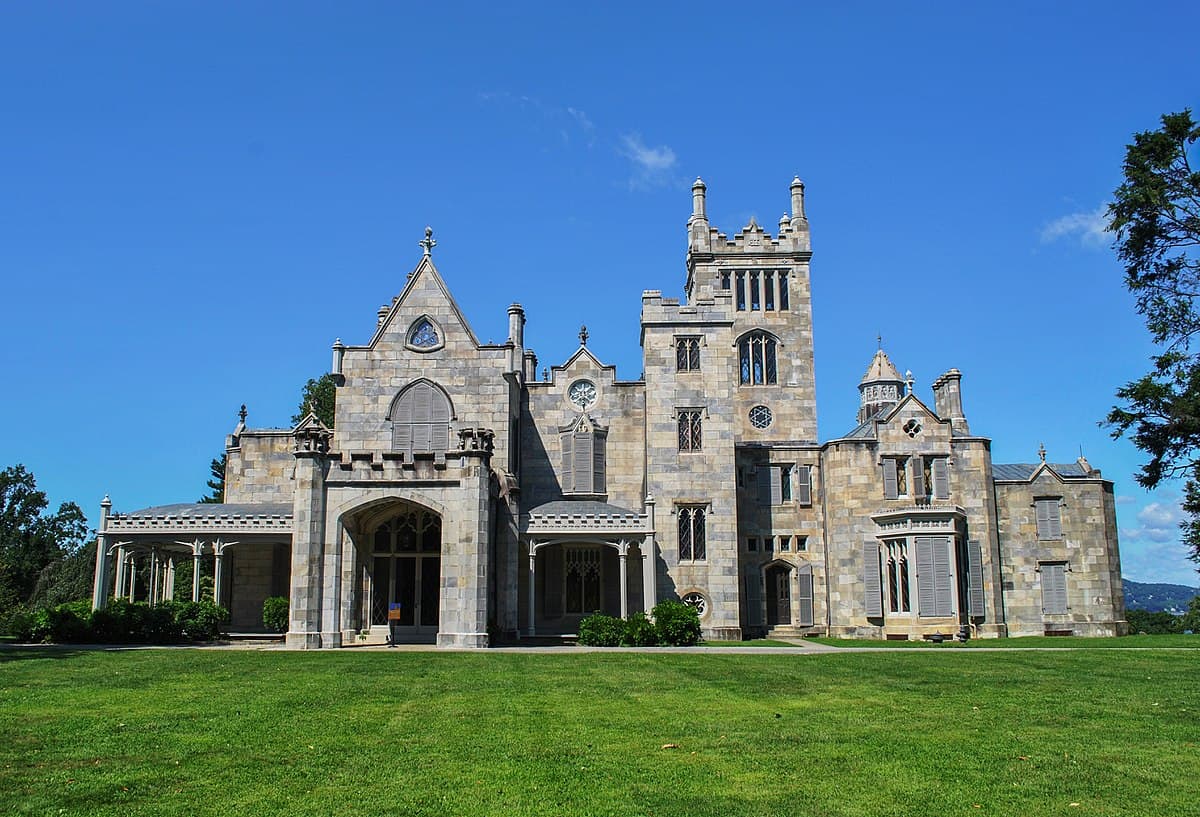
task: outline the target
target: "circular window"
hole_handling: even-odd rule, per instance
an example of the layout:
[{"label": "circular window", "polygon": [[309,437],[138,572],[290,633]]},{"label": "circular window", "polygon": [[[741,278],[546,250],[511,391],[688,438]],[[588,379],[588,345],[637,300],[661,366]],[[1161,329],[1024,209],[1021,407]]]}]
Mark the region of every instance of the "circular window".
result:
[{"label": "circular window", "polygon": [[750,409],[749,414],[749,418],[752,426],[758,429],[765,429],[772,423],[773,417],[771,410],[767,406],[759,405]]},{"label": "circular window", "polygon": [[921,431],[922,427],[919,421],[915,418],[909,420],[903,427],[903,429],[911,438],[915,438]]},{"label": "circular window", "polygon": [[707,601],[704,595],[698,592],[692,592],[684,595],[681,600],[683,603],[695,608],[699,617],[703,618],[707,611]]},{"label": "circular window", "polygon": [[587,380],[579,380],[572,384],[568,391],[568,400],[582,410],[587,408],[595,402],[597,394],[595,385],[591,382]]}]

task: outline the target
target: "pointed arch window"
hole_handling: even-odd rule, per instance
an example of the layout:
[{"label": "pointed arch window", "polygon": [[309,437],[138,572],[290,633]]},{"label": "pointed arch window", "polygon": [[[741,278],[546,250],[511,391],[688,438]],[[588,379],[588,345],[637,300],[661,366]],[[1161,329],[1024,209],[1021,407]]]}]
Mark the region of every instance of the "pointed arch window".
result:
[{"label": "pointed arch window", "polygon": [[406,346],[413,350],[423,352],[436,351],[444,346],[444,339],[443,334],[437,324],[427,314],[417,319],[410,327],[406,340]]},{"label": "pointed arch window", "polygon": [[763,331],[755,331],[744,336],[738,341],[739,357],[740,385],[775,385],[778,380],[777,345],[775,338]]},{"label": "pointed arch window", "polygon": [[393,431],[393,449],[405,454],[407,458],[424,453],[444,454],[449,445],[449,424],[452,414],[450,403],[443,391],[429,381],[421,380],[406,387],[395,400],[389,413]]}]

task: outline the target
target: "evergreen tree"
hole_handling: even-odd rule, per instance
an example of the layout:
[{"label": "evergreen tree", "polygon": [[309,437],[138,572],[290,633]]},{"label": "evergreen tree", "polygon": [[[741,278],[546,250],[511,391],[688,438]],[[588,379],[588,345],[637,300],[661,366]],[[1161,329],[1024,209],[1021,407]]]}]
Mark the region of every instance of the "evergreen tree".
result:
[{"label": "evergreen tree", "polygon": [[303,388],[297,414],[292,417],[293,426],[299,424],[311,409],[325,426],[332,429],[334,425],[334,420],[336,396],[336,381],[334,375],[326,373],[317,379],[310,379]]},{"label": "evergreen tree", "polygon": [[225,474],[227,462],[227,454],[223,452],[220,458],[214,458],[210,464],[210,470],[211,478],[205,483],[210,490],[209,494],[199,499],[200,504],[218,504],[224,502],[225,486]]},{"label": "evergreen tree", "polygon": [[1140,485],[1153,489],[1165,480],[1184,479],[1184,510],[1189,517],[1182,525],[1184,542],[1191,550],[1191,558],[1200,562],[1200,353],[1190,348],[1200,330],[1200,313],[1195,302],[1200,294],[1200,174],[1192,165],[1200,132],[1189,110],[1161,116],[1162,128],[1136,134],[1126,153],[1123,182],[1108,209],[1109,230],[1116,235],[1115,251],[1125,266],[1125,281],[1161,353],[1152,358],[1153,367],[1148,374],[1119,388],[1116,395],[1124,403],[1111,409],[1106,419],[1116,437],[1126,435],[1151,458],[1134,476]]}]

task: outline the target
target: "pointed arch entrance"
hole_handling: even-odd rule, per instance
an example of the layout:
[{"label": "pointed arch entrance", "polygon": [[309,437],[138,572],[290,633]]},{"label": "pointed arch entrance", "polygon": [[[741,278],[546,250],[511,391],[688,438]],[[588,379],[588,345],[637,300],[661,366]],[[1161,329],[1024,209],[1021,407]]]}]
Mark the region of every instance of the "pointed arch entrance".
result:
[{"label": "pointed arch entrance", "polygon": [[410,503],[399,503],[390,507],[389,513],[371,524],[368,534],[370,549],[369,571],[370,581],[369,611],[371,628],[387,627],[395,640],[410,642],[435,642],[439,624],[442,536],[442,518],[435,511]]}]

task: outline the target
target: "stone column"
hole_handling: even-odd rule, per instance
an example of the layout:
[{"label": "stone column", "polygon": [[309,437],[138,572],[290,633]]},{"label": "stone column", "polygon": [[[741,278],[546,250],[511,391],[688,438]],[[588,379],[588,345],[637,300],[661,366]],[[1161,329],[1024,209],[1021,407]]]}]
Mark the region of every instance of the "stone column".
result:
[{"label": "stone column", "polygon": [[[461,487],[458,501],[448,509],[453,519],[443,519],[442,571],[437,646],[442,647],[488,647],[488,576],[490,568],[492,526],[491,522],[490,461],[493,445],[493,431],[480,428],[466,428],[458,431],[460,441],[459,462]],[[448,531],[456,531],[454,538],[445,537]]]},{"label": "stone column", "polygon": [[159,600],[158,595],[160,584],[160,566],[157,548],[152,547],[150,557],[149,588],[148,603],[153,607]]},{"label": "stone column", "polygon": [[622,619],[627,618],[629,614],[628,605],[628,577],[627,568],[628,542],[624,540],[620,540],[618,548],[619,562],[620,600],[620,614]]},{"label": "stone column", "polygon": [[126,597],[129,602],[134,602],[136,593],[137,568],[136,555],[132,552],[127,552],[126,556],[127,562],[126,573],[128,581],[128,586],[126,590]]},{"label": "stone column", "polygon": [[535,586],[536,552],[532,539],[529,544],[527,593],[528,599],[528,626],[526,632],[527,636],[532,636],[536,635],[535,621]]},{"label": "stone column", "polygon": [[106,533],[108,517],[111,509],[112,502],[106,494],[101,503],[100,519],[98,529],[93,590],[93,610],[103,608],[107,603],[108,596],[109,558],[108,550],[109,545]]},{"label": "stone column", "polygon": [[223,548],[218,549],[214,545],[214,569],[213,592],[213,601],[217,606],[221,605],[224,587],[224,566],[225,562]]},{"label": "stone column", "polygon": [[324,481],[328,463],[326,455],[331,432],[311,414],[296,427],[294,454],[296,461],[294,489],[291,581],[289,611],[289,629],[285,639],[286,646],[295,649],[315,649],[324,646],[340,646],[340,632],[322,634],[323,579],[325,546],[325,496]]},{"label": "stone column", "polygon": [[657,602],[655,527],[655,499],[648,495],[644,501],[644,513],[650,532],[646,534],[640,546],[643,562],[643,603],[645,608],[645,612],[648,616]]},{"label": "stone column", "polygon": [[[355,636],[354,621],[361,616],[356,610],[355,600],[359,596],[356,584],[361,575],[360,560],[354,536],[339,524],[341,544],[341,559],[340,624],[343,643],[352,643]],[[359,626],[365,629],[369,626],[369,621],[363,619]]]},{"label": "stone column", "polygon": [[342,596],[342,556],[345,538],[344,528],[335,520],[329,520],[325,539],[330,544],[324,550],[321,615],[321,646],[329,648],[340,647],[343,639],[341,602]]},{"label": "stone column", "polygon": [[113,588],[113,598],[120,599],[124,597],[127,582],[126,577],[126,552],[123,544],[118,543],[115,559],[115,576]]}]

